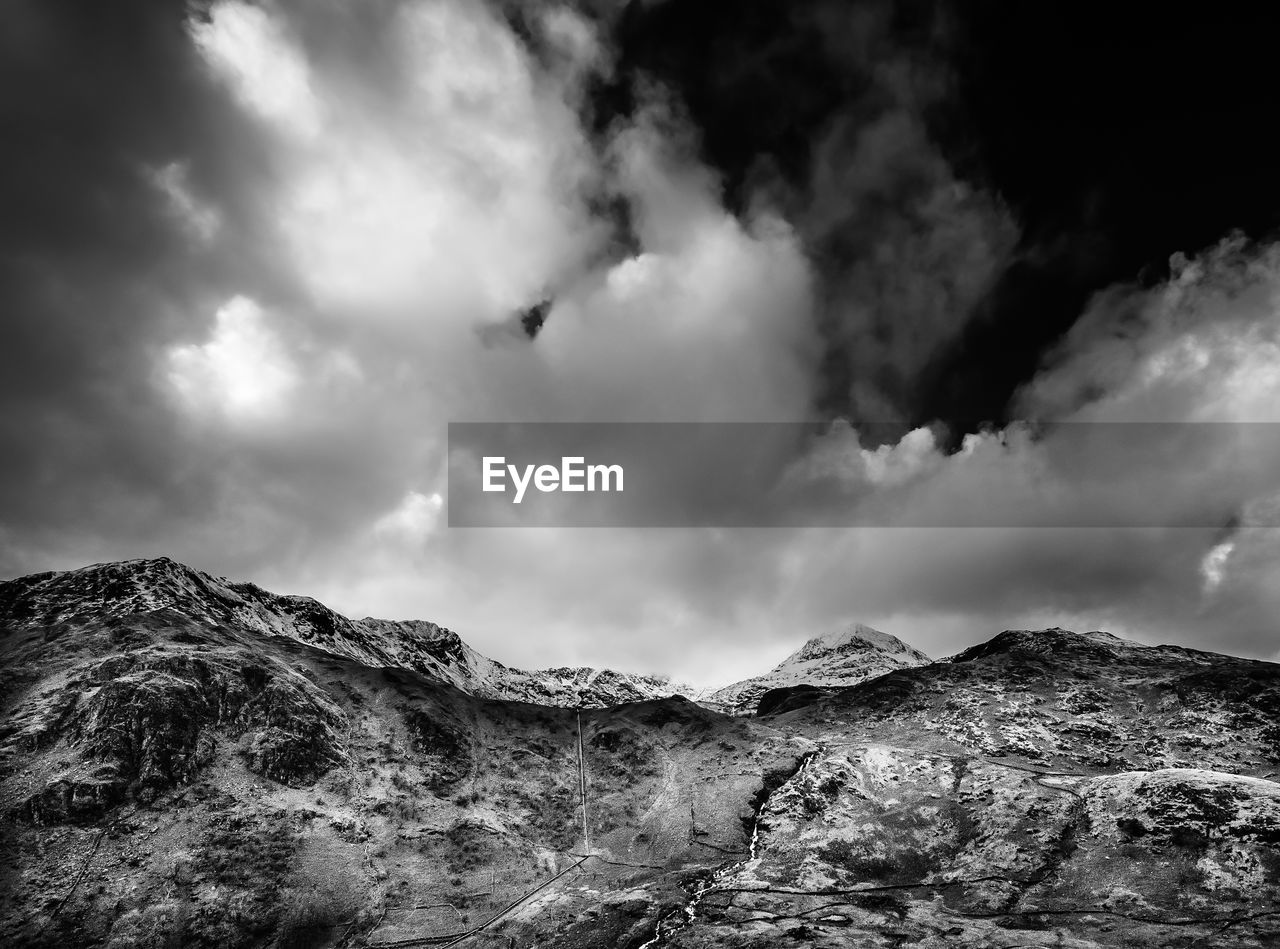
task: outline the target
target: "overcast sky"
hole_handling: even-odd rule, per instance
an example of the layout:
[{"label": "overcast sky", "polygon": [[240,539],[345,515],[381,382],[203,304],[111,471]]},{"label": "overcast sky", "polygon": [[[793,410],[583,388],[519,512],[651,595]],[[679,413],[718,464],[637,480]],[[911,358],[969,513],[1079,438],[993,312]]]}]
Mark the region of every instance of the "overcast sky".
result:
[{"label": "overcast sky", "polygon": [[[1280,187],[1268,126],[1265,33],[1240,20],[1162,24],[1092,19],[1074,5],[1013,5],[1003,14],[907,4],[751,3],[729,18],[697,0],[637,3],[334,2],[88,3],[12,0],[1,37],[0,432],[0,575],[165,553],[204,570],[318,598],[346,614],[436,620],[490,656],[521,667],[597,664],[717,685],[762,670],[812,635],[862,620],[940,657],[1007,628],[1066,626],[1270,658],[1280,647],[1280,483],[1227,496],[1223,521],[1201,528],[447,529],[443,517],[448,421],[840,421],[822,449],[796,459],[872,491],[890,491],[902,512],[956,504],[978,513],[1041,497],[1087,521],[1097,498],[1044,462],[1054,445],[1028,437],[1018,420],[1280,422]],[[1170,511],[1190,510],[1223,479],[1199,462],[1163,484]],[[1274,458],[1242,443],[1230,464],[1261,472]],[[901,423],[888,442],[859,432],[858,421]]]}]

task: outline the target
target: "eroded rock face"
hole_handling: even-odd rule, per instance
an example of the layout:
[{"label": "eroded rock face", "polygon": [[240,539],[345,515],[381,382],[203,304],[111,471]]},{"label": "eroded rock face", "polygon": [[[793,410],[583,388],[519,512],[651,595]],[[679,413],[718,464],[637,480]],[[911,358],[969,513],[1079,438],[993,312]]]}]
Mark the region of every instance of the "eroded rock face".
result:
[{"label": "eroded rock face", "polygon": [[291,678],[281,676],[268,681],[263,689],[248,700],[232,724],[231,733],[240,735],[242,753],[251,770],[280,783],[292,785],[308,784],[344,761],[341,733],[347,724],[345,715],[330,699],[300,676]]},{"label": "eroded rock face", "polygon": [[149,802],[160,792],[189,781],[213,759],[218,743],[238,741],[250,769],[285,784],[307,784],[342,760],[343,713],[305,678],[276,665],[229,649],[194,656],[148,649],[71,666],[55,687],[18,704],[0,741],[0,752],[8,764],[37,762],[40,777],[21,791],[20,811],[38,823],[93,820],[107,808],[126,800]]},{"label": "eroded rock face", "polygon": [[457,726],[419,708],[407,707],[403,710],[414,750],[423,756],[429,784],[433,791],[447,790],[457,784],[472,768],[474,760],[468,739]]},{"label": "eroded rock face", "polygon": [[805,707],[824,697],[833,694],[833,690],[810,685],[800,685],[770,689],[761,694],[756,707],[756,714],[760,716],[775,715]]}]

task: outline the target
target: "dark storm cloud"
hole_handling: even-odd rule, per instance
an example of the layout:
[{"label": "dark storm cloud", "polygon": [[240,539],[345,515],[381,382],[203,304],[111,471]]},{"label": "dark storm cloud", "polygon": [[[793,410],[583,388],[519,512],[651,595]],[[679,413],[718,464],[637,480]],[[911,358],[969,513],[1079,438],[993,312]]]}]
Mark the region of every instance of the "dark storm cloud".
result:
[{"label": "dark storm cloud", "polygon": [[1257,5],[1223,3],[1186,18],[1142,4],[1082,4],[1056,1],[965,5],[953,66],[961,80],[967,158],[960,162],[966,177],[999,193],[1024,227],[1020,253],[995,285],[961,340],[938,360],[923,396],[926,412],[1000,421],[1016,411],[1009,397],[1036,372],[1042,353],[1072,326],[1092,295],[1113,283],[1141,278],[1149,287],[1168,277],[1170,256],[1209,247],[1234,229],[1263,240],[1280,228],[1280,179],[1272,172],[1280,160],[1280,142],[1258,118],[1271,109],[1274,88],[1271,11]]},{"label": "dark storm cloud", "polygon": [[[278,502],[289,529],[276,534],[281,547],[320,529],[346,479],[340,475],[311,477],[306,502],[296,496],[295,470],[282,471],[269,450],[229,460],[226,448],[182,419],[157,383],[157,357],[166,347],[202,335],[230,287],[287,300],[297,293],[275,250],[262,241],[258,198],[274,173],[271,156],[195,54],[183,5],[138,0],[113,5],[21,2],[8,7],[0,98],[7,148],[0,152],[0,284],[3,288],[4,345],[0,347],[0,433],[8,458],[0,473],[0,519],[8,536],[1,559],[6,572],[97,557],[167,552],[196,558],[215,535],[213,562],[227,568],[251,566],[235,549],[235,523]],[[237,514],[225,510],[231,496],[245,508]],[[229,487],[241,478],[258,491]]]},{"label": "dark storm cloud", "polygon": [[2,278],[6,337],[0,355],[4,439],[11,462],[3,467],[3,520],[28,530],[48,530],[85,518],[86,509],[119,494],[164,493],[177,460],[165,440],[172,423],[156,406],[146,382],[148,367],[138,341],[154,335],[177,288],[165,278],[177,277],[188,264],[185,251],[143,171],[185,154],[195,136],[193,79],[184,43],[181,12],[169,4],[90,5],[22,2],[8,6],[0,93],[7,146],[0,154]]},{"label": "dark storm cloud", "polygon": [[731,208],[776,207],[796,226],[820,278],[818,318],[825,348],[819,410],[874,421],[918,420],[922,409],[917,392],[926,369],[960,335],[975,308],[1010,257],[1017,231],[998,199],[956,176],[934,126],[952,122],[960,106],[950,65],[957,32],[946,9],[920,4],[746,3],[726,19],[703,4],[672,1],[654,5],[631,5],[620,22],[618,65],[600,99],[613,108],[626,101],[626,84],[635,73],[656,75],[688,107],[701,135],[703,155],[724,174],[726,197]]},{"label": "dark storm cloud", "polygon": [[1182,18],[1143,7],[1052,2],[963,4],[794,2],[759,0],[736,5],[732,18],[697,0],[628,4],[618,26],[617,67],[600,95],[603,121],[626,107],[629,77],[638,72],[658,76],[688,108],[701,136],[703,157],[723,175],[728,206],[738,209],[763,196],[787,208],[823,278],[827,410],[863,417],[951,421],[958,434],[1010,418],[1012,396],[1035,373],[1041,354],[1070,327],[1094,292],[1142,273],[1150,286],[1165,277],[1169,255],[1205,248],[1235,228],[1262,239],[1280,225],[1280,147],[1261,116],[1271,108],[1270,11],[1234,4]]}]

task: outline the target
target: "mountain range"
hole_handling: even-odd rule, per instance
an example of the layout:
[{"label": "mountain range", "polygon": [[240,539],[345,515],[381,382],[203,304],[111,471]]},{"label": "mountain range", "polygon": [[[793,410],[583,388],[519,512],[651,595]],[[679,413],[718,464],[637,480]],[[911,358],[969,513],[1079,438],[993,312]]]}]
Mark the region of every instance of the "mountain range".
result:
[{"label": "mountain range", "polygon": [[454,633],[426,621],[349,620],[309,598],[274,594],[160,558],[38,574],[0,583],[0,847],[0,944],[18,946],[620,946],[1269,946],[1280,935],[1280,665],[1171,646],[1144,646],[1098,631],[1010,630],[936,663],[893,637],[861,625],[812,639],[768,673],[710,692],[656,678],[598,669],[516,670],[478,654]]},{"label": "mountain range", "polygon": [[226,581],[166,558],[91,565],[81,569],[32,575],[0,584],[0,622],[44,626],[86,617],[102,619],[173,610],[198,623],[231,625],[268,636],[282,636],[373,667],[411,669],[480,697],[567,707],[603,707],[682,694],[715,709],[742,714],[753,712],[760,696],[768,689],[805,683],[847,685],[896,668],[928,662],[927,657],[893,637],[859,624],[847,631],[813,638],[772,670],[760,676],[714,690],[671,682],[670,678],[583,667],[520,671],[479,654],[455,633],[432,622],[419,620],[349,619],[309,597],[273,594],[251,583]]}]

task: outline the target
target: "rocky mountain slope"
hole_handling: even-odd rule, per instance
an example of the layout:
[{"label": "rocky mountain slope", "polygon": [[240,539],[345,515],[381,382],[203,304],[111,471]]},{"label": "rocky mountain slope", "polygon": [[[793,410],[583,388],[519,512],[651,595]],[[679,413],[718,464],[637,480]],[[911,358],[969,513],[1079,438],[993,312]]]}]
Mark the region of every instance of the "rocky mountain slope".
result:
[{"label": "rocky mountain slope", "polygon": [[[854,685],[782,686],[759,717],[729,717],[677,696],[582,710],[482,696],[443,679],[427,657],[466,680],[467,664],[317,606],[158,563],[48,575],[0,584],[0,934],[0,945],[24,947],[312,947],[453,944],[481,947],[903,947],[1264,947],[1280,944],[1280,666],[1174,647],[1143,647],[1100,632],[1006,631],[945,661],[903,666]],[[824,667],[835,644],[796,659]]]},{"label": "rocky mountain slope", "polygon": [[845,687],[899,669],[928,664],[928,656],[890,635],[860,623],[849,628],[811,639],[767,673],[723,687],[705,696],[707,701],[735,714],[747,714],[756,711],[762,696],[771,690],[803,686],[824,687]]},{"label": "rocky mountain slope", "polygon": [[1146,647],[1100,632],[1054,630],[1004,632],[946,662],[901,670],[844,690],[796,692],[764,721],[820,747],[809,766],[771,799],[762,814],[759,857],[738,865],[697,901],[696,923],[671,934],[668,945],[965,946],[1270,946],[1280,940],[1280,666],[1169,646]]},{"label": "rocky mountain slope", "polygon": [[141,612],[64,605],[44,623],[35,620],[50,598],[26,599],[10,590],[5,607],[25,619],[0,627],[0,842],[7,857],[0,871],[0,946],[333,946],[345,933],[374,943],[476,921],[582,862],[584,819],[579,796],[578,748],[584,748],[589,799],[584,825],[597,855],[575,878],[613,908],[601,913],[597,896],[551,891],[566,908],[505,926],[538,942],[592,908],[573,928],[584,945],[639,944],[657,913],[682,900],[683,869],[744,848],[754,803],[770,774],[789,769],[805,745],[747,720],[726,718],[679,697],[581,711],[478,697],[416,670],[366,664],[254,626],[146,601]]},{"label": "rocky mountain slope", "polygon": [[475,651],[451,631],[427,621],[350,620],[309,597],[276,595],[250,583],[226,581],[166,558],[94,565],[76,570],[32,575],[0,584],[0,623],[43,626],[85,618],[103,619],[172,610],[198,623],[230,625],[268,635],[286,637],[374,667],[413,669],[477,696],[568,707],[600,707],[674,695],[699,696],[701,691],[658,677],[586,668],[562,668],[531,672],[510,668]]}]

